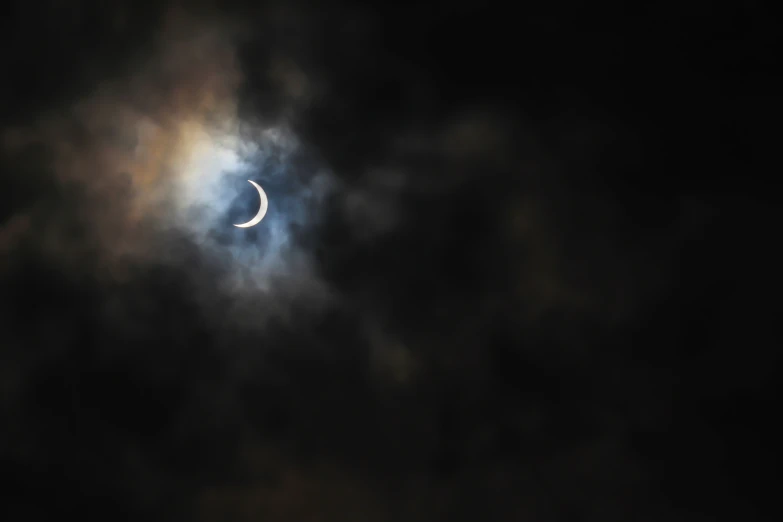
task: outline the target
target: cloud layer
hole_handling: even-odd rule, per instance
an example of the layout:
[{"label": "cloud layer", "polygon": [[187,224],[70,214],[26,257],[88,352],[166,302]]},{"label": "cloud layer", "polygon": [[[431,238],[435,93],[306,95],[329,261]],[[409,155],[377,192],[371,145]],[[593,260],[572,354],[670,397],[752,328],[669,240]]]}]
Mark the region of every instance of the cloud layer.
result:
[{"label": "cloud layer", "polygon": [[[676,126],[655,122],[630,82],[622,89],[606,70],[621,62],[632,75],[634,60],[554,16],[503,21],[467,8],[374,11],[357,7],[314,8],[299,2],[222,11],[206,3],[196,7],[140,11],[121,7],[21,14],[43,33],[64,34],[62,49],[31,43],[21,32],[8,36],[47,76],[35,81],[17,60],[8,60],[9,77],[29,78],[12,97],[25,111],[7,110],[0,128],[0,335],[3,426],[0,449],[6,488],[15,498],[3,520],[29,520],[76,512],[83,518],[149,520],[694,520],[701,513],[753,519],[761,497],[736,479],[751,474],[737,454],[751,439],[726,427],[740,422],[763,434],[764,421],[751,412],[765,401],[776,356],[757,347],[769,324],[752,288],[762,288],[776,261],[764,242],[773,213],[763,200],[705,185],[684,159],[662,176],[661,167],[680,151]],[[258,181],[270,196],[269,214],[259,226],[245,230],[231,226],[252,216],[259,201],[247,179]],[[581,40],[572,53],[548,37],[553,31]],[[495,37],[480,44],[466,37],[481,25]],[[673,100],[662,115],[685,114],[682,103]],[[631,31],[615,34],[630,46],[637,41]],[[772,443],[754,441],[759,456]],[[60,76],[62,88],[41,86]]]}]

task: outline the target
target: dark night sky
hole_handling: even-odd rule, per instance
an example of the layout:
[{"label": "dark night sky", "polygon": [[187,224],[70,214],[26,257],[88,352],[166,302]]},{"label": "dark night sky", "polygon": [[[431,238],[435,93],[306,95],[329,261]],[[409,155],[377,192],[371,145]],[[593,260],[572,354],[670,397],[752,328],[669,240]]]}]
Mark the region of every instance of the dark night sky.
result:
[{"label": "dark night sky", "polygon": [[[11,522],[77,516],[80,520],[327,521],[633,521],[768,520],[780,487],[777,321],[779,256],[772,147],[780,119],[776,22],[758,3],[721,11],[707,2],[664,2],[631,13],[624,6],[574,7],[559,1],[528,8],[484,2],[406,6],[302,2],[166,4],[30,1],[4,6],[0,24],[0,404],[0,519]],[[248,151],[243,172],[198,132],[226,121]],[[231,228],[256,202],[246,178],[259,179],[270,195],[270,215],[252,230]]]}]

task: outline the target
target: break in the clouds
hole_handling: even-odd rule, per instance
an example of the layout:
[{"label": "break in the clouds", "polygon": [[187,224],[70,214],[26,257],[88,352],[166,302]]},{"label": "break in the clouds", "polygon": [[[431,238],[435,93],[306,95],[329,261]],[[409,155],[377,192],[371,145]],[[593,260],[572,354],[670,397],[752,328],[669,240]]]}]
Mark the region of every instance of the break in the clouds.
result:
[{"label": "break in the clouds", "polygon": [[[325,200],[337,186],[326,165],[313,161],[284,116],[275,121],[243,120],[238,111],[238,92],[244,76],[236,56],[237,29],[228,24],[191,17],[174,10],[163,25],[148,56],[75,101],[72,105],[45,115],[28,126],[3,130],[4,151],[10,154],[37,146],[46,151],[47,166],[54,174],[54,182],[64,187],[74,185],[87,194],[90,204],[80,209],[91,237],[99,243],[105,269],[121,275],[123,262],[162,261],[177,255],[175,249],[165,244],[171,233],[184,235],[201,249],[200,255],[227,265],[225,281],[215,283],[235,292],[259,291],[324,293],[313,271],[310,253],[301,240],[309,227],[318,222]],[[55,210],[42,207],[28,209],[14,221],[33,219],[38,224],[36,233],[45,239],[64,236]],[[259,202],[247,179],[261,183],[270,198],[269,212],[261,224],[249,231],[230,226],[252,216]],[[299,94],[304,81],[288,69],[279,67],[269,72]],[[51,254],[65,258],[80,246],[53,239]],[[17,226],[3,230],[10,242]],[[297,100],[291,100],[289,114],[296,109]],[[176,258],[173,262],[187,264],[188,260]]]}]

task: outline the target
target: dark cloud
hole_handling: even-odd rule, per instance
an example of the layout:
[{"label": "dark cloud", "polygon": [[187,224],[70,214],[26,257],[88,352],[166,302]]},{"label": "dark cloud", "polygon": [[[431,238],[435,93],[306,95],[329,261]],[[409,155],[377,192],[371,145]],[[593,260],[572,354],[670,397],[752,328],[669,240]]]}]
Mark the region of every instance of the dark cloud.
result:
[{"label": "dark cloud", "polygon": [[[678,520],[759,519],[772,504],[779,431],[775,427],[774,275],[779,264],[772,228],[777,213],[762,179],[759,149],[769,141],[747,109],[761,104],[752,87],[733,81],[727,65],[768,55],[760,14],[715,13],[697,26],[673,20],[666,8],[615,24],[560,6],[533,15],[468,4],[410,9],[298,2],[258,6],[170,5],[153,8],[49,3],[16,6],[4,32],[0,151],[0,466],[4,492],[3,520],[45,519],[67,515],[106,520]],[[256,229],[233,228],[255,210],[246,179],[260,179],[270,197],[270,214]]]}]

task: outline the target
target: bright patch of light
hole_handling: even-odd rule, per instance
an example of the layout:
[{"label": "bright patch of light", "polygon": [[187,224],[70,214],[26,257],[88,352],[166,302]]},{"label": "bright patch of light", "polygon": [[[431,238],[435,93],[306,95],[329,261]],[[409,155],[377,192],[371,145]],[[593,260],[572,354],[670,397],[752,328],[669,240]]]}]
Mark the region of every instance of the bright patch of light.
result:
[{"label": "bright patch of light", "polygon": [[[310,253],[291,235],[294,229],[301,230],[313,224],[321,202],[328,189],[327,174],[301,173],[292,165],[291,158],[298,153],[298,142],[286,128],[272,127],[239,130],[239,124],[218,129],[199,122],[189,122],[174,130],[171,155],[165,163],[160,205],[165,209],[164,227],[182,230],[203,249],[229,265],[228,280],[221,282],[235,294],[250,289],[263,292],[286,292],[312,291],[317,282],[312,270]],[[254,180],[264,188],[269,200],[269,210],[262,222],[249,229],[235,228],[233,223],[249,220],[258,211],[258,193],[246,180]],[[160,133],[151,142],[160,143]]]}]

